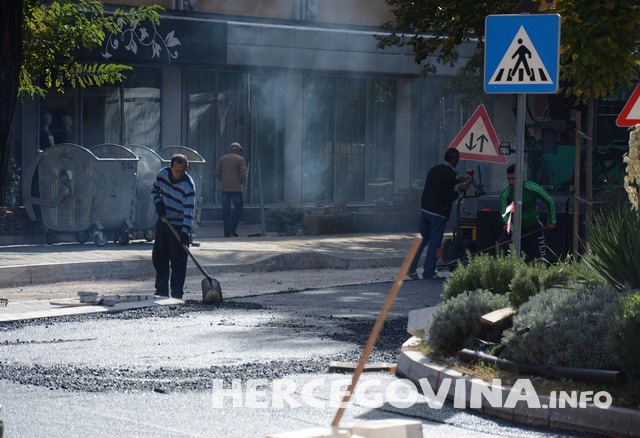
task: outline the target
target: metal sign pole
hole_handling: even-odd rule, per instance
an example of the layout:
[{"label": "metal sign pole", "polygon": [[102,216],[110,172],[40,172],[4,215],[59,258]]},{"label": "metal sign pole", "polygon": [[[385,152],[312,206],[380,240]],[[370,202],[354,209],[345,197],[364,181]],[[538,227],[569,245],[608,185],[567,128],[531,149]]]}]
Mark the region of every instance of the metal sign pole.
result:
[{"label": "metal sign pole", "polygon": [[516,154],[514,190],[514,208],[512,226],[513,230],[512,239],[516,256],[520,258],[521,252],[521,228],[522,206],[522,192],[524,177],[524,139],[525,121],[526,99],[526,94],[517,94],[517,109],[516,130],[515,134],[516,138]]},{"label": "metal sign pole", "polygon": [[561,17],[557,14],[506,14],[502,15],[488,15],[485,19],[485,45],[484,88],[486,93],[517,94],[517,114],[515,138],[516,166],[514,186],[514,206],[512,218],[512,239],[517,258],[521,256],[521,238],[522,196],[524,177],[524,153],[526,94],[537,93],[554,93],[558,92],[559,74],[560,34]]}]

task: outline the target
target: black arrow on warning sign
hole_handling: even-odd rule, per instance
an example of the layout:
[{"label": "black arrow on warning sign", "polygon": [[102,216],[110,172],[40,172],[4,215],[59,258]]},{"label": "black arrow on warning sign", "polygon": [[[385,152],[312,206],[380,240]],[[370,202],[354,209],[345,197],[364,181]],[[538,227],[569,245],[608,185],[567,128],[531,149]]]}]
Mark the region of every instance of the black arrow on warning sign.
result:
[{"label": "black arrow on warning sign", "polygon": [[[470,151],[471,151],[476,148],[477,145],[474,142],[474,133],[472,132],[471,131],[469,139],[469,143],[465,144],[466,148]],[[478,139],[479,143],[479,153],[483,152],[484,143],[489,140],[488,139],[483,133]]]}]

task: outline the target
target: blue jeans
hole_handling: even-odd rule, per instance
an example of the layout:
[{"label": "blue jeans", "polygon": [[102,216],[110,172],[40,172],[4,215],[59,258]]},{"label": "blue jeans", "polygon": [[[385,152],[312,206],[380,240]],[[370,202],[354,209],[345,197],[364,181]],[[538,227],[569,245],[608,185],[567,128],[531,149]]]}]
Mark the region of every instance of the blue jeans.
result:
[{"label": "blue jeans", "polygon": [[424,248],[428,246],[424,265],[423,278],[431,278],[435,273],[437,262],[437,250],[441,245],[444,232],[447,221],[445,218],[428,213],[422,212],[419,226],[419,230],[422,237],[422,241],[410,266],[409,272],[415,272]]},{"label": "blue jeans", "polygon": [[[233,234],[237,234],[236,229],[242,213],[243,207],[243,192],[227,192],[223,191],[221,194],[222,211],[223,215],[224,235],[228,237]],[[231,203],[233,203],[234,208],[233,213],[231,210]]]}]

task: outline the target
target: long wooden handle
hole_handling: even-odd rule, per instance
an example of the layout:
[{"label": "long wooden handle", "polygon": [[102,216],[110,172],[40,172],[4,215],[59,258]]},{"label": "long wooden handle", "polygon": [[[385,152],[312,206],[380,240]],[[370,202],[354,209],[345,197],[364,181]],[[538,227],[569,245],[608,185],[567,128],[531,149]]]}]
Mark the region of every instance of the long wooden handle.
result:
[{"label": "long wooden handle", "polygon": [[169,228],[178,241],[182,243],[183,248],[203,275],[208,279],[212,279],[211,278],[208,273],[202,267],[195,258],[189,249],[187,245],[183,243],[178,233],[166,217],[162,216],[162,220]]},{"label": "long wooden handle", "polygon": [[381,311],[372,330],[368,341],[355,371],[350,385],[332,422],[332,427],[337,428],[359,378],[363,370],[385,321],[387,315],[399,291],[406,276],[411,263],[421,243],[422,239],[419,235],[414,240],[406,256],[394,283]]}]

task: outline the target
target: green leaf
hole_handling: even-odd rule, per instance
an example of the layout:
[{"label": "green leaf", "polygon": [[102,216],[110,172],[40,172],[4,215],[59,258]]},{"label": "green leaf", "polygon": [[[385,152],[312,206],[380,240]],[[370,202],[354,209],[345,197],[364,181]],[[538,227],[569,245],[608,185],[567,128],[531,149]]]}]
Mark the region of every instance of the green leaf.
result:
[{"label": "green leaf", "polygon": [[85,87],[100,84],[113,84],[121,82],[124,77],[123,72],[132,68],[119,64],[100,63],[90,64],[76,64],[77,53],[81,50],[93,50],[103,44],[107,34],[117,34],[121,32],[118,21],[126,25],[148,21],[158,24],[161,7],[157,5],[137,7],[126,10],[119,9],[112,15],[105,15],[103,3],[97,0],[55,0],[49,3],[36,0],[24,0],[23,7],[24,58],[20,74],[19,96],[23,99],[35,95],[44,96],[49,88],[63,92],[65,87]]},{"label": "green leaf", "polygon": [[[563,82],[571,85],[564,89],[564,94],[577,96],[580,101],[603,98],[615,93],[617,87],[638,78],[638,43],[637,30],[640,26],[640,10],[637,0],[608,0],[604,2],[565,0],[556,0],[551,2],[543,1],[544,13],[558,13],[561,17],[561,61],[560,76]],[[469,1],[453,2],[449,0],[385,0],[392,10],[394,20],[384,24],[390,34],[378,36],[378,47],[410,45],[415,55],[415,62],[421,65],[424,73],[437,73],[438,65],[430,60],[435,59],[440,63],[452,65],[458,60],[460,43],[477,37],[480,51],[460,71],[461,75],[471,74],[479,75],[482,69],[484,30],[484,20],[487,15],[513,13],[520,1],[473,2]]]}]

